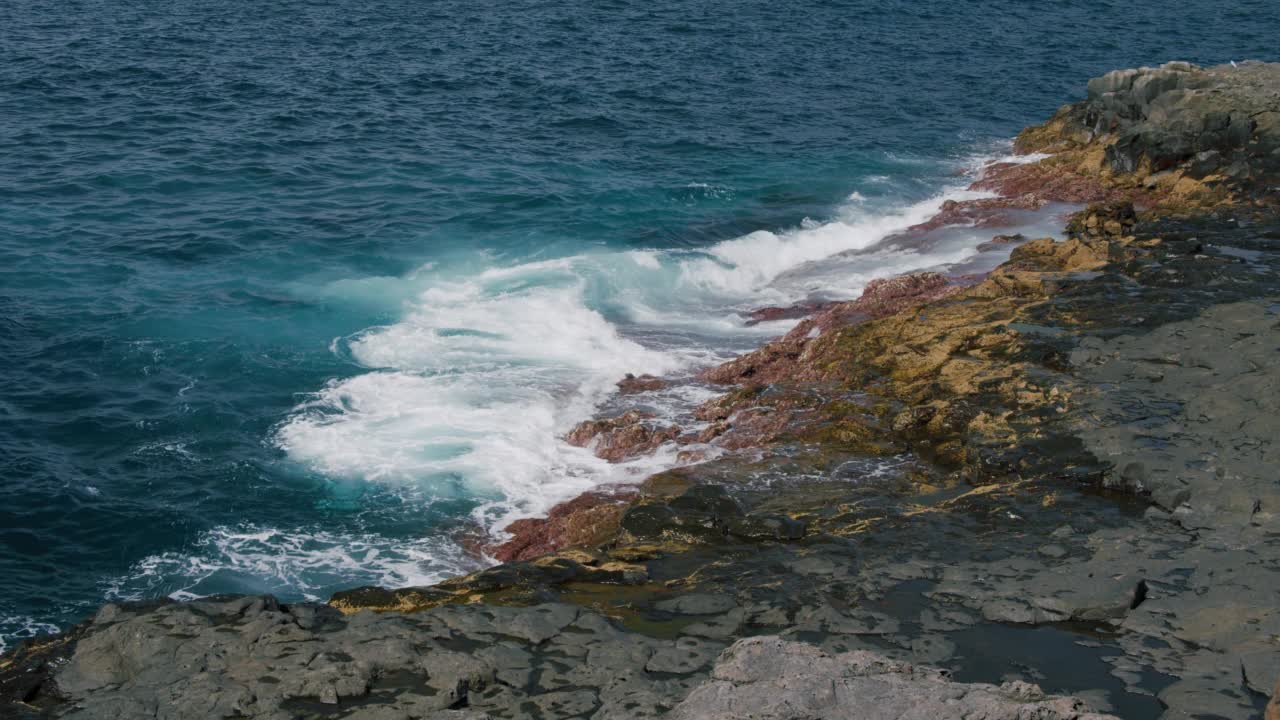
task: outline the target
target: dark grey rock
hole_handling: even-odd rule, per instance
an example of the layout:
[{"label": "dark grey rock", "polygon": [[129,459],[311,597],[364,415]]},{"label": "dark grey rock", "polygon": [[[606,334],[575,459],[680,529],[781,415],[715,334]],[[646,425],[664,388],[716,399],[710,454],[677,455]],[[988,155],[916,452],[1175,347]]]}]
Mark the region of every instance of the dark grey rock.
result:
[{"label": "dark grey rock", "polygon": [[662,611],[685,615],[707,615],[723,613],[737,607],[736,601],[730,596],[722,594],[700,593],[689,593],[655,603],[653,607]]},{"label": "dark grey rock", "polygon": [[1280,99],[1274,89],[1280,82],[1280,65],[1252,62],[1203,69],[1186,63],[1171,63],[1161,67],[1113,71],[1088,83],[1088,100],[1076,108],[1081,123],[1097,134],[1115,134],[1116,140],[1106,147],[1106,158],[1114,171],[1130,173],[1146,162],[1154,172],[1182,165],[1199,178],[1224,169],[1238,180],[1253,180],[1276,176],[1280,162],[1272,153],[1280,143],[1280,134],[1274,115],[1280,111]]},{"label": "dark grey rock", "polygon": [[686,674],[699,670],[711,662],[725,646],[721,643],[694,637],[682,637],[672,646],[660,647],[646,663],[645,670],[652,672]]},{"label": "dark grey rock", "polygon": [[731,520],[725,525],[731,535],[751,540],[795,540],[805,537],[806,523],[778,513],[758,513]]},{"label": "dark grey rock", "polygon": [[676,720],[704,719],[805,720],[930,718],[959,720],[980,717],[989,720],[1100,720],[1113,717],[1091,713],[1080,699],[1047,696],[1034,685],[1014,682],[1002,686],[952,683],[943,672],[892,660],[863,650],[833,656],[807,644],[788,642],[776,637],[755,637],[738,641],[717,660],[710,680],[693,690],[670,714]]}]

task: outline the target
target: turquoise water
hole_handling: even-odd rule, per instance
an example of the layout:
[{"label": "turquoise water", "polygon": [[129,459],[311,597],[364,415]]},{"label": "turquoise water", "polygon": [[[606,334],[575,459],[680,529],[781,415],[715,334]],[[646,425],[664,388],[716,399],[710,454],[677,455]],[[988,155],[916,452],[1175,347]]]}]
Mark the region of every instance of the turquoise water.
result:
[{"label": "turquoise water", "polygon": [[[250,591],[319,598],[348,585],[426,583],[476,566],[452,540],[459,527],[499,528],[595,484],[635,477],[671,458],[611,467],[555,438],[609,398],[609,387],[624,372],[688,373],[780,330],[743,327],[742,310],[809,297],[853,297],[872,276],[965,261],[978,239],[959,236],[930,249],[877,248],[883,235],[920,219],[964,182],[953,174],[1082,91],[1085,79],[1109,69],[1179,59],[1210,63],[1272,54],[1280,23],[1270,2],[1129,3],[672,2],[658,9],[629,3],[295,2],[20,2],[0,4],[0,574],[0,643],[78,620],[105,599]],[[697,399],[694,387],[656,400],[673,414]]]}]

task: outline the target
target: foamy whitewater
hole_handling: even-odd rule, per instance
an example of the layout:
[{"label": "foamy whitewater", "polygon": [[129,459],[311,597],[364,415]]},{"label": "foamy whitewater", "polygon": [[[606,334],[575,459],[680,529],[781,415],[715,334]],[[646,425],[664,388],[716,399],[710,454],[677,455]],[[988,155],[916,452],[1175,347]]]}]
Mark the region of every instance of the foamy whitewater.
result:
[{"label": "foamy whitewater", "polygon": [[324,387],[278,430],[277,441],[293,459],[337,479],[373,482],[421,484],[440,496],[468,493],[492,499],[477,516],[496,531],[515,518],[543,514],[553,505],[595,485],[633,479],[670,460],[666,456],[613,466],[563,442],[564,432],[596,411],[625,373],[664,375],[685,372],[715,361],[728,343],[779,333],[779,327],[745,327],[742,314],[760,305],[787,304],[814,297],[853,297],[874,277],[962,261],[976,251],[961,247],[925,254],[906,249],[884,249],[845,263],[840,284],[806,275],[804,267],[841,253],[868,249],[890,234],[928,219],[944,200],[981,196],[954,190],[930,201],[898,210],[875,212],[854,201],[842,209],[838,220],[783,233],[760,231],[695,252],[629,252],[586,255],[489,270],[461,281],[440,280],[410,302],[400,323],[369,330],[334,346],[371,371]]},{"label": "foamy whitewater", "polygon": [[[638,480],[675,462],[674,446],[632,463],[610,464],[563,440],[564,434],[607,402],[623,374],[685,375],[784,332],[793,320],[747,327],[744,316],[754,308],[809,300],[856,298],[871,279],[927,268],[945,268],[971,259],[984,235],[958,232],[928,250],[882,244],[886,237],[929,219],[945,201],[987,196],[953,188],[927,201],[901,208],[871,207],[856,193],[829,223],[810,223],[789,232],[758,231],[699,251],[632,251],[584,255],[487,270],[463,280],[449,280],[444,272],[426,271],[435,280],[405,307],[401,321],[335,341],[334,348],[369,369],[365,374],[331,383],[299,406],[274,439],[295,461],[340,481],[412,485],[437,498],[471,495],[487,500],[473,513],[482,526],[497,534],[514,519],[544,514],[552,506],[597,485]],[[457,558],[420,557],[417,571],[405,571],[407,552],[394,552],[381,582],[396,584],[436,579],[459,569]],[[684,386],[675,395],[661,394],[648,404],[673,418],[715,392]],[[361,573],[379,564],[377,557],[360,562]]]},{"label": "foamy whitewater", "polygon": [[[638,460],[613,465],[563,441],[568,430],[602,408],[616,410],[638,401],[616,397],[616,382],[627,373],[684,377],[750,349],[790,328],[792,320],[747,326],[747,314],[763,306],[856,298],[870,280],[924,269],[982,271],[1005,259],[1007,250],[979,254],[975,247],[995,233],[973,228],[947,228],[906,244],[891,237],[934,216],[944,202],[990,196],[961,189],[970,176],[923,202],[899,206],[853,193],[828,222],[811,222],[781,233],[761,230],[698,250],[631,250],[586,254],[485,269],[458,278],[450,267],[432,263],[403,278],[336,282],[322,293],[333,301],[369,302],[370,296],[405,297],[396,322],[332,340],[333,355],[363,367],[365,372],[330,382],[302,400],[269,439],[304,471],[321,474],[353,496],[370,486],[381,488],[404,504],[426,510],[442,502],[473,501],[472,520],[481,531],[499,538],[512,520],[543,515],[554,505],[595,486],[636,481],[677,463],[674,444]],[[428,584],[479,568],[484,561],[463,551],[451,534],[431,531],[415,539],[252,525],[219,526],[203,533],[191,549],[149,556],[105,588],[110,598],[141,598],[164,592],[175,598],[195,597],[230,584],[263,592],[321,598],[335,587],[368,584],[399,586]],[[642,397],[643,408],[696,430],[688,411],[718,391],[695,382]],[[1020,230],[1043,235],[1055,233],[1058,222],[1042,213]]]}]

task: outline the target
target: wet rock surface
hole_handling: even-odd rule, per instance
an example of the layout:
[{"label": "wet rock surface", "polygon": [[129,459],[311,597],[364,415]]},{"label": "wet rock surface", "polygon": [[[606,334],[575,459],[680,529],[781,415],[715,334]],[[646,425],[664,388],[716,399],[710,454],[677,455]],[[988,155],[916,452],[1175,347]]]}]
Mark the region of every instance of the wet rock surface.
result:
[{"label": "wet rock surface", "polygon": [[633,410],[613,418],[585,421],[574,428],[565,438],[570,444],[581,447],[589,447],[598,457],[613,462],[618,462],[650,452],[664,444],[675,440],[680,434],[680,428],[656,420],[649,414]]},{"label": "wet rock surface", "polygon": [[668,387],[670,383],[664,379],[649,375],[636,376],[629,373],[616,384],[621,394],[635,394],[660,390]]},{"label": "wet rock surface", "polygon": [[635,493],[632,489],[623,487],[589,492],[553,507],[545,518],[518,519],[505,529],[513,537],[489,550],[489,554],[500,561],[507,562],[532,559],[567,547],[592,547],[610,540],[613,530],[625,509],[622,505]]},{"label": "wet rock surface", "polygon": [[[1004,211],[1036,200],[1092,203],[1070,218],[1066,240],[1014,238],[1008,262],[970,283],[927,272],[872,284],[858,301],[769,310],[762,320],[807,314],[785,337],[703,374],[725,392],[700,406],[684,431],[636,411],[584,422],[569,439],[617,462],[671,443],[714,450],[710,460],[654,475],[633,489],[589,493],[512,528],[510,541],[492,551],[507,563],[430,587],[345,590],[325,605],[283,605],[268,597],[105,607],[93,621],[0,658],[0,717],[250,717],[283,718],[1001,717],[1252,718],[1263,714],[1280,676],[1280,491],[1276,445],[1280,427],[1280,214],[1268,194],[1276,67],[1244,64],[1237,74],[1182,65],[1109,75],[1091,84],[1088,98],[1020,136],[1020,148],[1053,153],[1046,159],[990,169],[978,182],[1015,198],[981,210]],[[664,379],[624,378],[621,390],[638,396],[662,390]],[[1226,164],[1209,168],[1207,142]],[[951,207],[957,223],[979,208]]]},{"label": "wet rock surface", "polygon": [[772,383],[791,379],[810,341],[831,330],[869,320],[890,317],[914,307],[955,294],[963,289],[963,285],[940,273],[927,271],[870,281],[857,300],[799,307],[791,309],[769,308],[756,312],[756,316],[774,311],[782,318],[785,311],[813,310],[812,316],[798,324],[782,338],[740,358],[703,372],[700,378],[713,383],[729,384],[754,383]]}]

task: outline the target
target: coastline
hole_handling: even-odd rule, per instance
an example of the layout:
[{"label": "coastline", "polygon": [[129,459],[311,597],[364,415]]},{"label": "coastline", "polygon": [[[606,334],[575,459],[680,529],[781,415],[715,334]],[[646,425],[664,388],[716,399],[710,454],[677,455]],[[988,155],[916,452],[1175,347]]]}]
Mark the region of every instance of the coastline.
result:
[{"label": "coastline", "polygon": [[[946,205],[940,223],[1000,223],[1002,214],[1062,203],[1092,203],[1067,223],[1068,240],[1019,240],[1008,261],[979,280],[922,273],[876,284],[859,300],[820,307],[763,309],[768,316],[806,315],[787,336],[702,375],[728,391],[696,411],[709,427],[692,441],[729,450],[723,457],[658,474],[621,496],[593,490],[522,526],[500,554],[512,562],[426,588],[365,588],[337,593],[326,608],[250,598],[104,608],[95,619],[54,640],[29,643],[0,662],[0,699],[23,712],[111,718],[169,703],[178,708],[217,689],[210,708],[264,717],[296,700],[298,712],[326,716],[374,703],[389,717],[499,717],[531,703],[546,717],[634,717],[676,709],[693,692],[727,718],[735,695],[757,680],[726,677],[742,651],[740,638],[763,634],[811,644],[832,657],[863,651],[897,662],[972,665],[986,635],[1012,634],[990,653],[1030,668],[1024,677],[1096,699],[1101,688],[1121,717],[1204,712],[1248,718],[1280,675],[1273,548],[1280,494],[1268,474],[1278,370],[1269,356],[1277,332],[1276,179],[1277,108],[1258,110],[1253,102],[1275,102],[1276,66],[1242,65],[1238,75],[1172,63],[1161,70],[1116,72],[1090,82],[1090,97],[1019,135],[1016,148],[1045,158],[991,169],[974,184],[1001,197]],[[286,645],[326,637],[332,659],[293,668],[279,692],[249,691],[231,669],[236,649],[210,649],[207,638],[251,626]],[[575,431],[575,440],[621,460],[682,438],[682,434],[638,416],[590,419]],[[153,668],[145,657],[177,657],[173,634],[197,638],[198,662]],[[1202,126],[1166,125],[1173,92],[1183,112],[1218,113]],[[192,678],[174,697],[157,695],[166,671]],[[1031,640],[1053,649],[1040,666],[1016,653]],[[1048,702],[1029,690],[1003,689],[1000,702]],[[895,473],[867,474],[866,458],[895,458]],[[1081,703],[1071,702],[1044,717],[1087,717]],[[990,667],[955,679],[992,681],[1001,675]],[[646,393],[663,379],[641,377],[628,389]],[[422,675],[397,685],[386,680],[409,667]],[[1253,124],[1242,132],[1232,109],[1240,107]],[[1076,656],[1087,637],[1099,649]],[[379,651],[350,651],[373,639]]]}]

